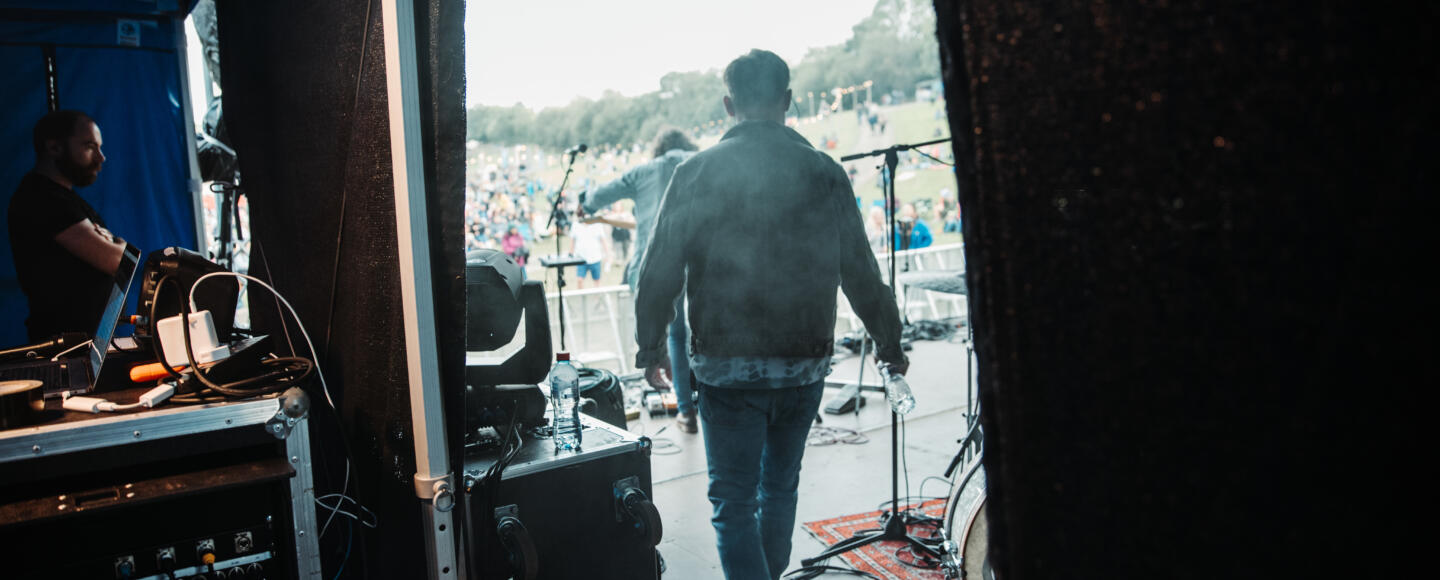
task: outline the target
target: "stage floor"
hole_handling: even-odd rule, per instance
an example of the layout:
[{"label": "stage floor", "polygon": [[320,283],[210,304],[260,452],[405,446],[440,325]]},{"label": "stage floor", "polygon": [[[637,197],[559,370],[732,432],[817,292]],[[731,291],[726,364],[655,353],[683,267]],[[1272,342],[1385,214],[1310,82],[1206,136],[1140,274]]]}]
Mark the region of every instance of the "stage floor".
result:
[{"label": "stage floor", "polygon": [[[801,559],[815,555],[824,547],[800,527],[799,523],[872,510],[891,497],[890,468],[890,415],[881,393],[865,393],[868,403],[858,414],[824,415],[824,425],[858,430],[868,436],[870,442],[858,445],[841,443],[808,447],[802,470],[790,570],[799,566]],[[699,434],[683,434],[675,428],[673,419],[643,417],[630,423],[630,431],[657,439],[656,453],[652,458],[656,505],[664,521],[664,538],[659,548],[667,564],[666,578],[695,579],[723,579],[710,520],[711,507],[706,495],[707,481],[704,448]],[[910,495],[921,495],[924,478],[942,475],[959,447],[957,441],[965,432],[967,363],[963,343],[922,341],[915,343],[908,378],[918,404],[906,423],[904,456],[908,466]],[[831,377],[853,382],[857,374],[858,356],[837,362]],[[923,496],[943,496],[949,491],[947,483],[932,479],[923,486]],[[866,383],[877,382],[872,366],[867,371]],[[839,391],[826,388],[827,401]],[[907,495],[902,476],[900,494]]]}]

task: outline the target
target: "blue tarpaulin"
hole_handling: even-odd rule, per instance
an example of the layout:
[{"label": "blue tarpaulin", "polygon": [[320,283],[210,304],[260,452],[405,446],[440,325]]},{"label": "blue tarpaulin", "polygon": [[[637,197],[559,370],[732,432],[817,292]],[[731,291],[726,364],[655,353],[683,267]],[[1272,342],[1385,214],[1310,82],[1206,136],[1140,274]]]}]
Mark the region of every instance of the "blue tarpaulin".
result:
[{"label": "blue tarpaulin", "polygon": [[[9,239],[7,210],[13,189],[35,162],[30,140],[33,124],[48,111],[52,97],[60,109],[79,109],[92,115],[102,132],[107,160],[95,184],[77,191],[102,215],[110,230],[147,253],[168,246],[196,247],[195,214],[189,159],[195,140],[185,129],[182,77],[177,21],[185,16],[172,0],[121,0],[113,2],[70,0],[43,4],[42,10],[0,1],[0,70],[7,70],[0,94],[0,110],[7,114],[0,122],[0,226],[8,230],[0,239],[0,346],[24,344],[28,305],[16,279]],[[137,292],[133,288],[127,312],[133,312]],[[52,76],[55,83],[53,93],[47,88]],[[49,61],[54,63],[53,75],[47,71]]]}]

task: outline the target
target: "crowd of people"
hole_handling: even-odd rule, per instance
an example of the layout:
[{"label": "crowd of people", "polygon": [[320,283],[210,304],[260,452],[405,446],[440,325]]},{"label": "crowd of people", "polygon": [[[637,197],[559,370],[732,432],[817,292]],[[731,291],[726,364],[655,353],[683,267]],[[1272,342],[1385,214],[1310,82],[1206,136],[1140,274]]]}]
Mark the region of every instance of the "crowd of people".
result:
[{"label": "crowd of people", "polygon": [[[464,213],[466,221],[465,251],[484,249],[500,250],[515,259],[522,267],[526,265],[537,244],[552,237],[558,229],[550,216],[558,183],[548,183],[541,175],[544,168],[561,162],[561,156],[526,147],[501,149],[497,155],[481,156],[467,173],[466,197]],[[613,266],[623,267],[630,256],[632,235],[628,230],[603,224],[578,224],[572,219],[562,220],[558,233],[571,237],[571,245],[560,250],[581,254],[596,265],[592,276],[587,263],[586,277],[597,281],[599,273]],[[601,181],[619,175],[643,160],[632,149],[613,149],[605,148],[580,158],[573,172],[585,177],[573,177],[566,186],[561,205],[563,211],[573,213],[579,193],[592,189]],[[618,204],[606,213],[623,214],[629,211]],[[540,250],[545,254],[554,250]]]},{"label": "crowd of people", "polygon": [[[525,267],[533,251],[547,254],[555,251],[550,247],[535,249],[538,244],[552,242],[556,227],[549,217],[558,183],[548,183],[540,176],[558,173],[551,170],[567,161],[563,154],[545,152],[534,146],[505,148],[478,158],[468,171],[465,210],[467,233],[465,250],[492,249],[503,251]],[[602,274],[613,268],[624,269],[632,256],[641,250],[632,230],[610,225],[609,220],[591,224],[583,224],[565,219],[559,232],[570,239],[559,251],[582,254],[588,263],[574,272],[579,285],[597,285]],[[961,233],[960,212],[955,193],[945,187],[934,197],[925,197],[897,208],[896,249],[922,249],[934,243],[934,233]],[[579,158],[561,204],[565,212],[574,212],[580,192],[590,192],[648,161],[647,143],[629,147],[598,146]],[[873,251],[884,251],[888,216],[878,200],[871,208],[860,207]],[[929,169],[940,156],[949,156],[948,150],[935,145],[921,152],[902,152],[900,173]],[[860,106],[855,113],[862,129],[880,134],[886,130],[886,120],[879,107]],[[606,216],[633,216],[630,201],[607,206],[601,213]],[[838,138],[827,133],[813,140],[817,149],[835,149]],[[856,163],[848,163],[845,170],[853,186],[859,176]],[[876,188],[885,188],[882,174],[876,172]]]},{"label": "crowd of people", "polygon": [[480,171],[472,171],[467,177],[466,197],[464,213],[467,227],[466,250],[491,249],[501,250],[512,257],[523,266],[527,260],[532,243],[537,239],[536,216],[548,218],[548,214],[536,211],[535,205],[537,193],[543,203],[544,183],[527,174],[525,162],[507,157],[494,164],[489,165]]}]

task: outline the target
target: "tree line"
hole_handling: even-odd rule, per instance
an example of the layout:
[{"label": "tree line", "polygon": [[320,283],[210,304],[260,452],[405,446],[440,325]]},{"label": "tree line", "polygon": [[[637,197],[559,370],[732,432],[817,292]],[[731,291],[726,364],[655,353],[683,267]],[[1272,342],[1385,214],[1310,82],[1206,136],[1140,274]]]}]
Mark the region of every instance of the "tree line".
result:
[{"label": "tree line", "polygon": [[[726,93],[719,70],[668,73],[661,78],[659,90],[630,98],[609,90],[598,99],[579,98],[564,107],[545,108],[537,113],[519,103],[508,107],[475,105],[468,110],[467,129],[470,140],[503,145],[532,144],[561,149],[577,143],[624,144],[649,141],[663,124],[688,129],[727,119],[720,97]],[[867,92],[862,87],[852,93],[835,95],[835,88],[861,87],[869,80],[869,94],[875,101],[895,90],[910,95],[917,83],[939,77],[938,46],[933,8],[926,0],[879,0],[871,14],[852,28],[852,36],[842,44],[810,49],[799,63],[791,66],[791,87],[796,101],[790,113],[807,115],[835,104],[846,110],[865,100]]]}]

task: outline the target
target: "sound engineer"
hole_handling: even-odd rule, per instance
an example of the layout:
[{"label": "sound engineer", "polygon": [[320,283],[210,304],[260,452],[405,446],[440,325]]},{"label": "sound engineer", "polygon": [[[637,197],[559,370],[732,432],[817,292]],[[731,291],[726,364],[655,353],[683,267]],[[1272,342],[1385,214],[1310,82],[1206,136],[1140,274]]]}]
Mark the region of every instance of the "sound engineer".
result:
[{"label": "sound engineer", "polygon": [[95,183],[105,160],[101,130],[92,118],[82,111],[64,110],[48,113],[34,125],[32,143],[36,156],[34,168],[22,178],[9,203],[8,228],[18,280],[30,306],[26,325],[30,341],[38,342],[66,332],[90,332],[100,316],[127,243],[109,231],[99,213],[74,190]]}]

